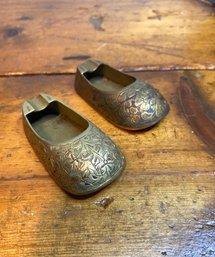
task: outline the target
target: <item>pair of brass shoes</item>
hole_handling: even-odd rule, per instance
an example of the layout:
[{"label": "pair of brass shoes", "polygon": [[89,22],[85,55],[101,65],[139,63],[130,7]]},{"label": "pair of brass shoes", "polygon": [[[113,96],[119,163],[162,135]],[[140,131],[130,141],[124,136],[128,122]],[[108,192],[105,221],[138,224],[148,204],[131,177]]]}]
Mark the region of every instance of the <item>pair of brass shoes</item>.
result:
[{"label": "pair of brass shoes", "polygon": [[[70,193],[76,195],[86,195],[97,191],[109,184],[120,175],[125,166],[125,159],[121,151],[112,140],[91,122],[77,113],[66,105],[53,97],[46,94],[40,94],[40,95],[25,102],[23,106],[23,120],[25,133],[36,153],[46,168],[50,175],[61,188]],[[129,75],[125,74],[114,69],[107,65],[95,60],[90,60],[78,66],[75,83],[75,89],[83,98],[105,117],[114,124],[125,129],[134,130],[146,128],[155,124],[167,114],[169,110],[168,104],[158,91],[150,85]]]}]

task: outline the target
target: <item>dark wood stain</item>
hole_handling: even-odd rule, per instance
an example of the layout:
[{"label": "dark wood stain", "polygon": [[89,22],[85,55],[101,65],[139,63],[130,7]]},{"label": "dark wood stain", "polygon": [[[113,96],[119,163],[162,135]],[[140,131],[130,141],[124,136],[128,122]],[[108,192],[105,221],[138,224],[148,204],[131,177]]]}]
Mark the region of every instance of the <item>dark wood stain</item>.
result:
[{"label": "dark wood stain", "polygon": [[104,17],[100,15],[94,15],[89,18],[89,22],[93,25],[94,29],[100,31],[104,31],[105,29],[101,27],[102,24],[104,20]]},{"label": "dark wood stain", "polygon": [[79,55],[75,56],[66,56],[61,59],[65,60],[85,60],[91,58],[91,56],[87,55]]},{"label": "dark wood stain", "polygon": [[17,36],[22,33],[23,29],[19,27],[10,27],[5,29],[4,28],[3,33],[5,38],[11,38]]},{"label": "dark wood stain", "polygon": [[202,2],[215,7],[215,0],[199,0]]},{"label": "dark wood stain", "polygon": [[105,210],[114,200],[114,198],[110,196],[106,196],[108,197],[105,197],[96,201],[94,201],[94,203],[95,205],[103,207]]},{"label": "dark wood stain", "polygon": [[[192,83],[189,77],[189,73],[186,73],[186,77],[184,76],[181,77],[180,85],[179,90],[179,101],[183,110],[184,115],[186,119],[187,119],[193,130],[209,148],[213,155],[215,154],[215,121],[208,117],[207,113],[213,112],[210,110],[206,110],[202,107],[208,106],[207,105],[203,103],[201,104],[202,99],[197,100],[194,91],[193,87],[196,87]],[[211,117],[214,115],[210,115]]]},{"label": "dark wood stain", "polygon": [[24,15],[20,17],[19,20],[28,21],[29,20],[33,20],[33,17],[32,16]]}]

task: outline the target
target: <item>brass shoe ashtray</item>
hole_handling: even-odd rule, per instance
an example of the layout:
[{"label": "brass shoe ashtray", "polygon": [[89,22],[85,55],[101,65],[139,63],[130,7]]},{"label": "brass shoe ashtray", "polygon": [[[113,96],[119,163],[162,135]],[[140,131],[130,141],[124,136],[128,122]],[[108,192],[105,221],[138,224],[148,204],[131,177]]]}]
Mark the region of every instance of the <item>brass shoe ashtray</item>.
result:
[{"label": "brass shoe ashtray", "polygon": [[127,74],[121,72],[97,60],[89,60],[84,63],[79,65],[77,69],[75,84],[75,88],[78,94],[82,97],[93,107],[111,122],[120,127],[130,130],[137,130],[149,127],[155,124],[167,115],[169,109],[169,105],[159,91],[142,80],[139,80]]},{"label": "brass shoe ashtray", "polygon": [[109,184],[120,175],[125,165],[125,159],[122,153],[115,143],[91,122],[80,115],[63,103],[57,100],[53,97],[46,94],[40,94],[39,96],[25,102],[23,106],[23,119],[24,127],[27,137],[33,148],[51,176],[60,187],[70,193],[77,195],[86,195],[95,192]]}]

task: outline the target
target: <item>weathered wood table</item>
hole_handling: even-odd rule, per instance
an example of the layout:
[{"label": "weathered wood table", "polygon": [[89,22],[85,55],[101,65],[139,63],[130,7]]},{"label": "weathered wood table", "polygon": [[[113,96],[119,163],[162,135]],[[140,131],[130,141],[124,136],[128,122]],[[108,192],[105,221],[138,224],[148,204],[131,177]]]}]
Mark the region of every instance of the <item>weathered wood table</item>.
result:
[{"label": "weathered wood table", "polygon": [[[107,1],[86,0],[80,1],[58,0],[29,0],[12,1],[1,0],[0,19],[0,114],[0,257],[18,256],[23,257],[53,256],[64,257],[114,257],[154,257],[163,256],[186,257],[215,256],[215,135],[214,131],[215,111],[215,16],[213,7],[196,0],[165,1],[141,1],[137,0]],[[43,91],[62,100],[96,124],[118,144],[126,156],[127,166],[121,177],[112,184],[93,196],[83,199],[77,199],[62,191],[49,176],[30,146],[23,132],[21,113],[22,102]],[[122,130],[109,123],[77,95],[74,90],[74,80],[76,65],[89,58],[97,58],[149,82],[159,89],[169,102],[171,110],[167,117],[155,127],[144,131],[130,132]],[[186,69],[191,70],[192,87],[179,82],[180,78]],[[102,200],[108,198],[113,200],[104,207]]]}]

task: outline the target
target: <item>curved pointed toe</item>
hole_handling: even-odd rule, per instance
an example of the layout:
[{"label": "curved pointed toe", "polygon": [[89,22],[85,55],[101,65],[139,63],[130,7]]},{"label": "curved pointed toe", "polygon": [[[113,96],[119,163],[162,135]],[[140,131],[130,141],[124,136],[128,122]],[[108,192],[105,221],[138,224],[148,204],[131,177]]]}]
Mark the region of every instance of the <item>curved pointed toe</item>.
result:
[{"label": "curved pointed toe", "polygon": [[125,159],[121,151],[112,140],[93,124],[64,104],[53,97],[45,94],[40,95],[25,102],[23,106],[23,122],[26,135],[33,148],[50,175],[61,188],[70,193],[76,195],[85,195],[93,193],[101,189],[109,184],[120,175],[125,166]]},{"label": "curved pointed toe", "polygon": [[78,66],[77,69],[75,84],[75,88],[78,94],[107,119],[114,124],[122,128],[130,130],[140,130],[154,125],[167,115],[169,111],[169,106],[167,102],[157,89],[146,83],[131,76],[114,69],[111,67],[96,60],[90,60]]}]

